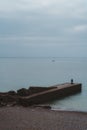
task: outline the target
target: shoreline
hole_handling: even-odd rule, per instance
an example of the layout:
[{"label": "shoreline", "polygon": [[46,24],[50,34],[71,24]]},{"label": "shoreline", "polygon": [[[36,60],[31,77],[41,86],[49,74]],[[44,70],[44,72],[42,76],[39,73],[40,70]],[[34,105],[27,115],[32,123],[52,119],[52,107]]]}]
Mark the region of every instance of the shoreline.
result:
[{"label": "shoreline", "polygon": [[1,107],[0,110],[0,129],[3,130],[7,130],[11,129],[16,130],[59,130],[86,130],[87,128],[87,112],[72,111],[58,110],[57,111],[49,109],[38,107],[29,107],[16,106],[12,107]]},{"label": "shoreline", "polygon": [[66,109],[58,108],[60,109],[52,108],[50,109],[53,111],[59,111],[72,112],[83,113],[87,113],[87,111],[81,110],[70,109]]}]

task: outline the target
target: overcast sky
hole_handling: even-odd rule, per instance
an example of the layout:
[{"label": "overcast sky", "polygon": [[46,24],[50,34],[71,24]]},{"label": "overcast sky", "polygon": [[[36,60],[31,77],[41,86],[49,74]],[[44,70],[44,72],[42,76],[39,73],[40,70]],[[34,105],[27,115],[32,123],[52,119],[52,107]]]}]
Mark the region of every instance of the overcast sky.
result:
[{"label": "overcast sky", "polygon": [[87,56],[87,0],[35,0],[0,0],[0,57],[27,57],[44,56],[48,56],[55,57],[53,56],[60,57],[82,57]]}]

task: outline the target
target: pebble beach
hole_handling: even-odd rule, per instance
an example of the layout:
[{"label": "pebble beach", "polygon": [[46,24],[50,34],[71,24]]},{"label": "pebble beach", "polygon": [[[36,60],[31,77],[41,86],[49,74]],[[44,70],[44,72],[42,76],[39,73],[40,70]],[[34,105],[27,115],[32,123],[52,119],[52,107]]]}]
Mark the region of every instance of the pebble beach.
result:
[{"label": "pebble beach", "polygon": [[48,109],[37,107],[29,107],[16,106],[12,107],[1,107],[0,110],[0,130],[87,130],[87,113],[85,112],[66,111],[59,110],[55,111],[54,110]]}]

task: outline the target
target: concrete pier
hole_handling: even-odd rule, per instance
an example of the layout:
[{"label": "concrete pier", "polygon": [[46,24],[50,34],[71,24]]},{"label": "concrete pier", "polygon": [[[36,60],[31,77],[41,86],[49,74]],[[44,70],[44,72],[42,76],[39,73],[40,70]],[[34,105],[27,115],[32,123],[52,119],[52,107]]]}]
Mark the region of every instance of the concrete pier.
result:
[{"label": "concrete pier", "polygon": [[63,84],[51,86],[52,88],[52,89],[37,93],[30,96],[24,97],[20,97],[19,100],[19,104],[24,105],[22,106],[27,106],[37,104],[42,104],[50,101],[55,100],[66,97],[67,96],[75,94],[81,92],[81,90],[82,84],[80,83],[72,83],[74,84],[69,83],[65,83]]}]

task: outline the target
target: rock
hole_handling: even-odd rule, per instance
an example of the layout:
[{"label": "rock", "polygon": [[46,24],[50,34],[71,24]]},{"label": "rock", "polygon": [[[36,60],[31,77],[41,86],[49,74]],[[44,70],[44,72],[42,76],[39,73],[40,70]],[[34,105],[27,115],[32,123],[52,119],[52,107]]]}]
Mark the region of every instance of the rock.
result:
[{"label": "rock", "polygon": [[22,88],[22,89],[17,90],[17,94],[20,96],[28,96],[29,94],[28,90],[26,88]]},{"label": "rock", "polygon": [[3,103],[7,103],[5,104],[10,103],[17,101],[18,100],[17,97],[9,95],[4,95],[0,96],[0,102]]},{"label": "rock", "polygon": [[12,90],[13,91],[9,91],[8,94],[13,96],[17,94],[16,92]]},{"label": "rock", "polygon": [[51,106],[49,105],[34,105],[34,107],[38,107],[47,109],[51,109]]}]

